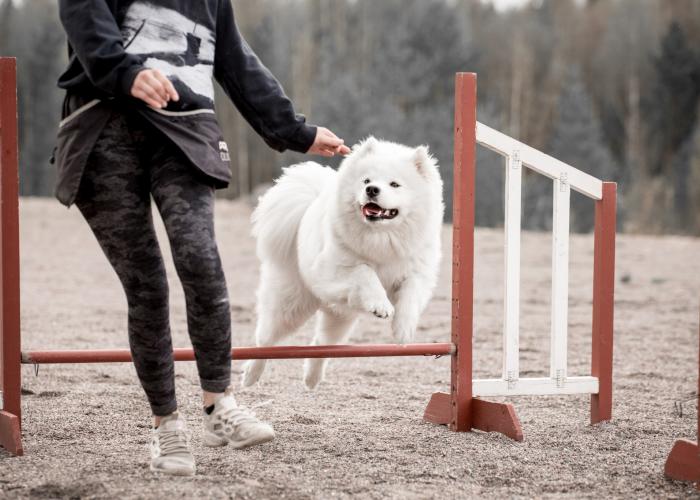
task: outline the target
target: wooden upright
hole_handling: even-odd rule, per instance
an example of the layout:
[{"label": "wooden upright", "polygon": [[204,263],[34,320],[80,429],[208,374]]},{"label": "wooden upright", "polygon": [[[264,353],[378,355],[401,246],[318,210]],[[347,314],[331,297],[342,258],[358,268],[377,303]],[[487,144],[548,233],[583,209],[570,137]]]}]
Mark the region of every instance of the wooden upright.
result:
[{"label": "wooden upright", "polygon": [[20,426],[21,418],[20,395],[20,322],[19,261],[18,182],[18,153],[16,59],[3,57],[0,62],[0,271],[0,445],[15,455],[22,455],[22,450]]},{"label": "wooden upright", "polygon": [[595,208],[593,297],[592,340],[592,375],[600,380],[598,394],[591,394],[591,424],[612,420],[613,334],[614,308],[615,257],[616,221],[616,182],[603,182],[602,199],[597,201]]},{"label": "wooden upright", "polygon": [[523,435],[520,423],[511,404],[490,402],[473,397],[472,390],[473,375],[472,360],[474,262],[475,188],[477,80],[475,73],[458,73],[456,77],[455,102],[453,205],[452,315],[451,328],[452,343],[456,346],[456,352],[452,357],[450,393],[434,393],[425,411],[424,420],[438,424],[446,424],[454,431],[469,431],[474,428],[486,431],[500,432],[516,440],[523,440]]}]

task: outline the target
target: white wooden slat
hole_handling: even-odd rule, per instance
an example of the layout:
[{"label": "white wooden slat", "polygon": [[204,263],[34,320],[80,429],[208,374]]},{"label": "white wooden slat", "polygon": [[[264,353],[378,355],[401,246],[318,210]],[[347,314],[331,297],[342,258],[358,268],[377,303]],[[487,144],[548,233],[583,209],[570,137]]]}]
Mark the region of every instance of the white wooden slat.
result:
[{"label": "white wooden slat", "polygon": [[566,175],[562,174],[561,178],[554,181],[553,203],[552,246],[552,277],[551,300],[551,339],[550,376],[560,384],[567,378],[567,341],[568,317],[569,236],[570,200],[570,189]]},{"label": "white wooden slat", "polygon": [[529,168],[552,179],[558,179],[563,172],[567,175],[571,188],[587,196],[596,200],[602,199],[602,181],[588,174],[535,149],[477,121],[476,138],[478,143],[500,154],[507,156],[514,150],[520,150],[522,163]]},{"label": "white wooden slat", "polygon": [[506,381],[501,379],[482,379],[474,380],[472,384],[473,392],[474,397],[505,396],[532,395],[553,395],[576,394],[597,394],[599,390],[599,381],[597,377],[585,376],[579,377],[569,377],[562,386],[557,386],[556,381],[548,377],[542,378],[522,378],[514,384],[510,384]]},{"label": "white wooden slat", "polygon": [[521,205],[522,168],[519,150],[515,150],[506,158],[505,193],[505,233],[504,292],[503,349],[503,378],[512,384],[519,378],[519,331],[520,299]]}]

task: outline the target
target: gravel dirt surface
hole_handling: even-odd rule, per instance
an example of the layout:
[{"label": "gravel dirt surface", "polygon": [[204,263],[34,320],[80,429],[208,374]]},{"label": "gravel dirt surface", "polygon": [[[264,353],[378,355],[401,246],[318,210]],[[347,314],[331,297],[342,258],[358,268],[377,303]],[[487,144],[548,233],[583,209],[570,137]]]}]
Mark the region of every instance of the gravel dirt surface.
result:
[{"label": "gravel dirt surface", "polygon": [[[684,404],[682,417],[674,409],[674,402],[693,398],[697,387],[698,303],[700,299],[700,239],[620,235],[618,242],[615,332],[614,421],[589,427],[589,397],[581,396],[512,398],[524,428],[525,441],[518,443],[496,434],[450,432],[444,427],[423,423],[420,417],[432,392],[448,390],[449,358],[346,359],[333,361],[321,386],[313,393],[305,389],[301,380],[302,360],[271,361],[260,385],[238,393],[239,400],[250,405],[263,403],[256,412],[275,426],[277,440],[245,451],[201,446],[199,393],[194,363],[177,364],[177,386],[180,406],[192,430],[199,475],[192,478],[161,478],[148,471],[149,412],[131,364],[41,366],[36,377],[32,366],[23,366],[24,456],[17,459],[0,450],[0,498],[352,498],[562,498],[685,498],[697,495],[690,485],[665,479],[661,471],[674,439],[695,437],[696,408],[692,401]],[[127,348],[125,298],[117,279],[76,207],[67,210],[52,199],[21,199],[21,284],[23,349]],[[252,345],[254,327],[254,296],[259,270],[249,230],[249,203],[217,201],[217,234],[230,292],[235,345]],[[550,234],[523,233],[521,376],[545,376],[549,358]],[[475,367],[477,377],[498,376],[500,370],[503,279],[501,230],[479,229],[477,233]],[[569,349],[571,374],[589,374],[593,247],[591,235],[572,236]],[[450,228],[444,228],[445,252],[440,283],[421,321],[417,342],[447,341],[450,327]],[[162,223],[155,217],[170,276],[174,344],[189,347],[182,289],[173,268]],[[389,324],[367,316],[351,342],[391,342]],[[306,343],[311,337],[311,325],[304,326],[293,343]],[[234,363],[236,382],[242,362]]]}]

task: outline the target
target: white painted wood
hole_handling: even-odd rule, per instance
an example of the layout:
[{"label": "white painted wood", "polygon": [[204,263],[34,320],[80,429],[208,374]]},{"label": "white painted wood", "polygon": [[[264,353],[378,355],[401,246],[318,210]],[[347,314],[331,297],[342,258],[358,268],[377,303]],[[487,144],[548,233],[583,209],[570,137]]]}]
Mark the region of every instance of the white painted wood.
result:
[{"label": "white painted wood", "polygon": [[519,328],[520,300],[521,206],[522,167],[519,150],[515,150],[506,158],[505,187],[505,234],[504,291],[503,350],[503,378],[511,383],[517,381],[519,374]]},{"label": "white painted wood", "polygon": [[569,263],[569,230],[570,208],[570,189],[567,176],[564,172],[561,177],[554,181],[553,206],[552,263],[551,312],[550,377],[560,384],[567,378],[567,341],[568,319],[568,285]]},{"label": "white painted wood", "polygon": [[602,199],[602,181],[586,173],[537,150],[477,121],[476,138],[478,143],[502,155],[507,156],[514,150],[520,150],[522,163],[529,168],[552,179],[558,179],[562,173],[566,173],[572,189],[596,200]]},{"label": "white painted wood", "polygon": [[473,390],[473,395],[477,397],[500,396],[533,395],[553,395],[576,394],[597,394],[599,390],[599,382],[597,377],[585,376],[579,377],[569,377],[561,387],[557,386],[556,381],[548,377],[542,378],[521,378],[514,384],[509,384],[506,380],[498,379],[482,379],[474,380],[472,384]]},{"label": "white painted wood", "polygon": [[[505,218],[505,279],[503,354],[503,377],[499,379],[485,379],[473,381],[473,396],[546,395],[553,394],[594,394],[599,392],[599,381],[595,376],[567,377],[568,292],[569,258],[570,194],[572,189],[596,200],[602,199],[602,181],[592,176],[520,142],[477,121],[476,138],[478,143],[506,157]],[[519,379],[519,314],[520,284],[520,252],[522,165],[553,180],[552,291],[550,377]]]}]

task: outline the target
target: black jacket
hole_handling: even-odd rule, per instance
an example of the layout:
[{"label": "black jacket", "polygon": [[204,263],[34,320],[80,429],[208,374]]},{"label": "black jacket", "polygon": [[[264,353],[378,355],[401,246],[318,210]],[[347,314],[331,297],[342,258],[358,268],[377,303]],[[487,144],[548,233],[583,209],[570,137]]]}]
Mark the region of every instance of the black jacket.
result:
[{"label": "black jacket", "polygon": [[[66,91],[55,156],[58,172],[55,195],[62,203],[69,206],[74,200],[86,160],[110,113],[128,106],[137,110],[180,147],[193,164],[216,181],[217,187],[226,187],[231,177],[227,149],[214,114],[214,94],[212,77],[216,79],[244,117],[269,146],[279,151],[289,149],[305,153],[313,142],[317,128],[306,124],[303,116],[295,113],[293,106],[277,80],[260,61],[241,36],[236,26],[231,0],[59,0],[59,13],[69,41],[69,64],[57,84]],[[144,68],[159,69],[172,81],[180,97],[178,102],[170,101],[165,109],[155,109],[130,96],[130,90],[137,73]]]}]

